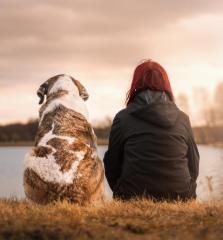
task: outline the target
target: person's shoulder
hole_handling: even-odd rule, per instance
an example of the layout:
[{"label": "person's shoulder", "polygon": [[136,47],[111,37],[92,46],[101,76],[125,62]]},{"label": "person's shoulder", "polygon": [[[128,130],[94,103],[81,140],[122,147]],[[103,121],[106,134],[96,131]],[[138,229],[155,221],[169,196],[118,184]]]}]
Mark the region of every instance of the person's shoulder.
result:
[{"label": "person's shoulder", "polygon": [[115,115],[115,116],[113,120],[113,123],[121,123],[126,121],[126,118],[128,118],[128,114],[126,110],[126,108],[122,109]]},{"label": "person's shoulder", "polygon": [[123,108],[125,109],[121,109],[115,116],[115,119],[120,118],[122,118],[126,116],[127,114],[126,108]]},{"label": "person's shoulder", "polygon": [[190,124],[190,118],[188,114],[187,114],[183,111],[178,108],[179,110],[179,115],[180,119],[184,121],[186,124]]},{"label": "person's shoulder", "polygon": [[124,118],[126,117],[124,117],[125,113],[125,109],[123,109],[119,111],[115,116],[112,122],[112,129],[119,129],[123,127]]}]

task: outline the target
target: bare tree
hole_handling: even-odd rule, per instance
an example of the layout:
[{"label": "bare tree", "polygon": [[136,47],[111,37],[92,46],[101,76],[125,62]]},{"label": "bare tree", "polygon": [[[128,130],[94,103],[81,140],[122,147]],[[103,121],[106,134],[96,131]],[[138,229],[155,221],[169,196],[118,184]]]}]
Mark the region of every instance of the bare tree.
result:
[{"label": "bare tree", "polygon": [[215,107],[212,103],[211,95],[209,91],[205,88],[198,88],[194,90],[194,103],[198,105],[200,110],[199,110],[202,121],[206,126],[212,127],[216,125],[216,120],[217,120]]},{"label": "bare tree", "polygon": [[181,110],[185,112],[185,113],[189,115],[190,109],[189,110],[189,105],[188,96],[186,94],[182,93],[181,93],[177,96],[176,100],[177,104]]},{"label": "bare tree", "polygon": [[223,82],[220,82],[216,87],[214,97],[216,111],[216,115],[218,124],[223,124]]}]

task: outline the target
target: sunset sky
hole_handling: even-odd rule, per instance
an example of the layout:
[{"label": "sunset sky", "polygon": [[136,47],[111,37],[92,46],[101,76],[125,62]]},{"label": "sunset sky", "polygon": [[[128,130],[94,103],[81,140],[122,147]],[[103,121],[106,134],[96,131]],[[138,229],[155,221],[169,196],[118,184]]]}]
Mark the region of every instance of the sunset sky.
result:
[{"label": "sunset sky", "polygon": [[130,83],[134,69],[142,59],[150,58],[160,62],[168,72],[175,95],[183,93],[191,97],[190,105],[193,122],[197,122],[196,112],[199,106],[192,98],[200,88],[206,88],[211,95],[217,83],[223,80],[223,0],[189,0],[185,1],[177,0],[115,0],[111,1],[99,0],[69,0],[65,1],[53,0],[0,0],[0,117],[0,124],[18,121],[25,121],[38,116],[38,102],[36,91],[40,84],[50,77],[60,73],[66,73],[81,81],[86,87],[91,95],[88,102],[91,119],[95,122],[107,116],[111,117],[124,106],[125,95]]}]

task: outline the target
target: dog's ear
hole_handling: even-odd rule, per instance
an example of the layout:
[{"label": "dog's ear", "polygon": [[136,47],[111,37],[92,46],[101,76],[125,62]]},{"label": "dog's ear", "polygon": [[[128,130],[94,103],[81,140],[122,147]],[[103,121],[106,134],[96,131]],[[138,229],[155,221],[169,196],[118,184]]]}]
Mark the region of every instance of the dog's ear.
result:
[{"label": "dog's ear", "polygon": [[46,93],[47,95],[48,89],[48,82],[46,82],[41,85],[40,86],[37,92],[38,97],[40,98],[39,103],[40,104],[42,104],[44,101]]},{"label": "dog's ear", "polygon": [[85,87],[77,80],[72,78],[72,79],[74,83],[77,87],[78,88],[80,97],[85,101],[89,98],[89,95]]}]

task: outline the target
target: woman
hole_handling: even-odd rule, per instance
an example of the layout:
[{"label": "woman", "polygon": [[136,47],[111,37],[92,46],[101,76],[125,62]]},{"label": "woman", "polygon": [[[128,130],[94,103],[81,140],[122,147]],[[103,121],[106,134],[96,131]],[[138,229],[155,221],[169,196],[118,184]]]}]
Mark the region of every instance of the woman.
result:
[{"label": "woman", "polygon": [[135,70],[130,90],[127,95],[126,104],[126,108],[118,113],[115,117],[112,126],[109,141],[109,146],[104,158],[105,172],[108,182],[113,192],[115,198],[126,200],[135,197],[147,197],[159,200],[187,200],[196,198],[196,181],[198,176],[199,166],[199,153],[195,143],[189,119],[187,115],[178,109],[175,103],[169,80],[166,72],[161,65],[151,60],[148,60],[139,65]]}]

